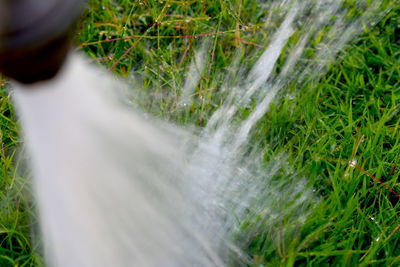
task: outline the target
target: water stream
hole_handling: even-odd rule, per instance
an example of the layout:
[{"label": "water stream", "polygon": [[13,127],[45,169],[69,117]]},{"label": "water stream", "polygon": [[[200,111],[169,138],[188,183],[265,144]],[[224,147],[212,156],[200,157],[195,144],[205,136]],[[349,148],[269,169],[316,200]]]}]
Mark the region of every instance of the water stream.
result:
[{"label": "water stream", "polygon": [[[128,106],[120,101],[119,84],[112,76],[90,64],[85,57],[75,52],[70,55],[60,74],[53,80],[27,87],[20,84],[14,84],[13,96],[22,126],[33,172],[35,198],[38,204],[41,231],[45,256],[50,266],[208,266],[245,265],[251,262],[238,241],[250,236],[255,231],[269,232],[284,219],[291,222],[281,230],[281,247],[294,236],[319,198],[308,185],[307,178],[297,173],[286,159],[284,151],[268,162],[264,160],[265,148],[250,143],[252,132],[256,124],[267,113],[272,101],[287,93],[286,88],[289,83],[295,83],[300,90],[306,82],[318,79],[335,59],[338,52],[366,26],[382,17],[380,1],[373,1],[359,17],[349,20],[346,15],[348,11],[340,0],[282,0],[268,2],[265,7],[280,11],[265,18],[266,23],[276,24],[267,47],[250,71],[241,70],[249,66],[242,66],[226,77],[240,73],[241,77],[234,84],[228,77],[223,83],[227,99],[214,113],[205,127],[194,131],[153,117],[145,112]],[[185,82],[180,103],[190,105],[190,97],[201,76],[203,66],[190,67],[189,81]],[[239,109],[248,107],[251,103],[255,105],[248,117],[239,120]],[[201,60],[207,48],[206,44],[200,50],[197,62],[202,66]],[[286,52],[283,66],[277,71],[277,60]],[[291,39],[291,50],[284,49]],[[242,228],[244,222],[252,227]],[[311,48],[314,53],[310,56],[308,52]],[[365,4],[359,1],[360,8]]]}]

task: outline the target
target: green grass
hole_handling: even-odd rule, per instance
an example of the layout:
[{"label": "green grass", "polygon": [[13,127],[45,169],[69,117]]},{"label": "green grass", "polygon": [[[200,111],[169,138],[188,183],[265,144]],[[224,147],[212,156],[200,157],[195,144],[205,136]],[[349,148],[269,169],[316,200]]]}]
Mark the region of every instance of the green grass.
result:
[{"label": "green grass", "polygon": [[[255,266],[396,266],[400,265],[400,199],[379,183],[377,179],[395,191],[400,192],[400,28],[400,7],[396,0],[387,0],[387,6],[395,6],[374,26],[365,27],[364,32],[344,49],[322,77],[303,84],[289,83],[285,92],[297,92],[295,98],[283,94],[258,124],[251,136],[257,145],[268,148],[266,159],[284,151],[297,172],[307,177],[321,199],[298,232],[282,246],[278,238],[279,231],[257,232],[240,245],[254,258]],[[178,123],[204,126],[212,113],[224,100],[224,93],[220,90],[224,80],[221,74],[227,72],[235,58],[239,57],[242,65],[250,66],[270,41],[271,33],[279,26],[275,21],[265,26],[260,20],[271,11],[260,8],[257,0],[177,1],[117,1],[93,1],[78,26],[75,43],[95,61],[123,77],[139,92],[137,100],[143,108],[157,115]],[[41,266],[41,260],[30,241],[32,229],[35,225],[34,208],[29,199],[29,192],[17,151],[20,144],[19,130],[8,92],[0,90],[0,266]],[[209,46],[205,70],[196,91],[194,104],[183,109],[176,102],[184,81],[184,75],[196,51],[206,41]],[[354,5],[355,1],[348,0],[349,17],[357,16],[358,9]],[[348,162],[357,158],[357,167],[353,169]],[[241,111],[244,118],[250,113],[251,107]],[[291,50],[296,35],[285,49]],[[5,80],[0,80],[0,86],[4,87]]]},{"label": "green grass", "polygon": [[0,245],[0,266],[35,266],[35,262],[39,262],[36,255],[33,251],[31,243],[31,233],[33,224],[31,222],[33,208],[29,201],[27,179],[20,176],[22,172],[21,162],[18,158],[16,149],[20,143],[18,135],[19,131],[16,122],[13,109],[10,102],[10,97],[5,90],[1,90],[0,95],[0,139],[1,143],[0,152]]}]

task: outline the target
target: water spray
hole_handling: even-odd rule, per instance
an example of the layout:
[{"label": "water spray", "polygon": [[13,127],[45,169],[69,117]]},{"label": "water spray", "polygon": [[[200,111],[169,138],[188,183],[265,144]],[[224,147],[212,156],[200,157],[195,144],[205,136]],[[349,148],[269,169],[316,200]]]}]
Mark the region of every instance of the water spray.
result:
[{"label": "water spray", "polygon": [[33,176],[34,198],[38,206],[39,222],[44,255],[47,264],[51,266],[188,266],[224,266],[220,256],[205,230],[199,221],[204,214],[187,194],[194,191],[186,171],[182,140],[189,138],[184,132],[160,121],[155,121],[139,111],[134,111],[119,102],[114,90],[119,85],[104,72],[90,65],[84,57],[77,53],[69,53],[69,33],[83,6],[84,1],[42,0],[2,1],[1,11],[7,16],[1,16],[0,71],[12,79],[13,95],[28,152],[28,158]]},{"label": "water spray", "polygon": [[[235,242],[246,243],[255,233],[274,240],[274,229],[279,228],[280,249],[285,250],[287,239],[300,238],[298,230],[318,200],[304,177],[291,168],[284,153],[279,153],[266,164],[264,151],[249,142],[253,129],[268,110],[271,102],[283,91],[288,83],[296,83],[300,89],[309,71],[318,78],[338,52],[362,27],[374,12],[374,5],[354,22],[347,24],[341,0],[270,1],[270,9],[278,8],[280,12],[271,14],[280,26],[273,31],[272,40],[247,77],[239,77],[240,82],[232,85],[228,79],[223,85],[227,90],[227,98],[212,116],[203,130],[192,132],[123,105],[115,94],[118,83],[104,71],[90,65],[82,55],[69,52],[69,34],[85,3],[81,0],[3,0],[0,4],[0,71],[12,80],[12,94],[28,151],[33,178],[34,199],[38,204],[39,221],[45,259],[48,265],[60,267],[79,266],[89,267],[170,266],[238,266],[251,264],[252,260]],[[293,51],[289,51],[281,72],[274,72],[278,60],[295,32],[303,32]],[[329,33],[320,38],[317,56],[324,61],[302,60],[311,42],[325,30]],[[190,105],[192,93],[201,76],[196,74],[184,85],[181,106]],[[240,109],[253,102],[255,107],[246,119],[240,117]],[[331,30],[325,29],[329,23],[335,23]],[[283,219],[291,222],[286,226],[281,226]],[[203,70],[202,66],[193,65],[193,69]]]}]

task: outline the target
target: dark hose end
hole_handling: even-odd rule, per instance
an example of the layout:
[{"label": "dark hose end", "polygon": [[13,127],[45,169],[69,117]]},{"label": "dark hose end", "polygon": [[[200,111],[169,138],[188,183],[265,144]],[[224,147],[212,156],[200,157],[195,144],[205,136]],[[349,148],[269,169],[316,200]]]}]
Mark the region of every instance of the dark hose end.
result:
[{"label": "dark hose end", "polygon": [[0,51],[0,72],[12,79],[25,84],[31,84],[40,81],[48,80],[54,77],[58,72],[63,64],[64,61],[69,50],[69,42],[68,34],[63,34],[47,42],[30,47],[21,49],[7,51]]},{"label": "dark hose end", "polygon": [[85,5],[86,0],[0,0],[0,72],[12,79],[27,84],[50,79],[54,77],[60,69],[65,59],[69,49],[70,42],[68,38],[75,24]]}]

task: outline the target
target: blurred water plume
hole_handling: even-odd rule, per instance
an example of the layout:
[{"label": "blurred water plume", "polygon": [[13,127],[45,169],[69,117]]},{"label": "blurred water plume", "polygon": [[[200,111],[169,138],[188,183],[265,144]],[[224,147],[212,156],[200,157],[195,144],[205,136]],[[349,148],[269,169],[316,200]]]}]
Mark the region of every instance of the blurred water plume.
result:
[{"label": "blurred water plume", "polygon": [[[35,195],[39,208],[41,229],[46,257],[51,266],[207,266],[246,265],[253,261],[243,250],[254,235],[261,235],[276,245],[276,249],[284,253],[286,245],[293,239],[299,238],[298,231],[318,200],[306,178],[291,167],[284,151],[267,157],[269,147],[257,142],[255,127],[267,112],[272,101],[287,92],[288,84],[295,84],[299,90],[307,83],[317,80],[337,57],[337,53],[368,24],[379,19],[383,9],[380,1],[356,2],[365,11],[355,18],[348,18],[347,1],[333,0],[281,0],[262,3],[271,11],[265,19],[265,29],[272,37],[266,41],[266,48],[253,66],[243,65],[238,59],[232,63],[231,73],[222,73],[217,77],[224,77],[221,92],[224,102],[213,114],[204,128],[183,128],[122,104],[113,90],[120,85],[88,63],[80,55],[71,54],[66,65],[55,80],[38,84],[28,90],[18,83],[14,85],[14,95],[30,155],[34,178]],[[192,97],[204,71],[205,56],[210,45],[204,45],[195,56],[182,90],[171,97],[171,105],[179,105],[178,112],[184,112],[196,101]],[[252,107],[248,116],[242,117],[240,110]],[[155,96],[144,96],[138,93],[138,102]]]}]

